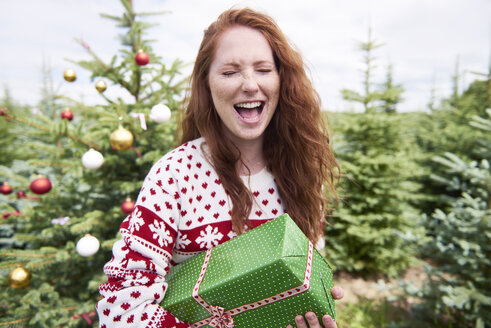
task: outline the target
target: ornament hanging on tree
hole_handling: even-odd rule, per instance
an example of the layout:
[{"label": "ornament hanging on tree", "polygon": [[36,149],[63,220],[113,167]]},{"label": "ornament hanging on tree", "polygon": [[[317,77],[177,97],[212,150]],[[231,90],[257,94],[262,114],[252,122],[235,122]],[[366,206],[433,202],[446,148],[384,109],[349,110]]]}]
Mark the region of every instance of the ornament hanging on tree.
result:
[{"label": "ornament hanging on tree", "polygon": [[54,224],[63,225],[70,224],[70,221],[68,216],[64,217],[62,217],[54,219],[51,220],[51,224],[54,225]]},{"label": "ornament hanging on tree", "polygon": [[138,65],[143,66],[147,65],[149,62],[149,55],[145,52],[143,50],[139,50],[135,57],[135,61]]},{"label": "ornament hanging on tree", "polygon": [[26,269],[22,267],[18,267],[9,272],[7,280],[8,284],[11,288],[22,288],[26,287],[29,283],[31,279],[31,272]]},{"label": "ornament hanging on tree", "polygon": [[17,216],[21,214],[22,213],[18,210],[13,211],[15,212],[4,212],[1,214],[3,219],[6,219],[11,216]]},{"label": "ornament hanging on tree", "polygon": [[9,194],[13,192],[13,188],[6,182],[4,183],[0,186],[0,192],[5,195]]},{"label": "ornament hanging on tree", "polygon": [[103,162],[104,164],[104,159],[103,155],[99,152],[91,148],[91,149],[84,154],[81,159],[82,163],[85,168],[93,170],[97,169],[102,166]]},{"label": "ornament hanging on tree", "polygon": [[50,180],[48,178],[41,176],[37,176],[39,177],[32,181],[30,185],[30,189],[33,193],[38,194],[44,194],[50,191],[52,187]]},{"label": "ornament hanging on tree", "polygon": [[107,86],[105,82],[103,81],[105,80],[100,79],[95,83],[95,87],[99,93],[103,93],[107,88]]},{"label": "ornament hanging on tree", "polygon": [[132,145],[134,139],[132,133],[120,125],[117,130],[113,131],[110,136],[110,142],[112,146],[115,150],[125,150],[129,149]]},{"label": "ornament hanging on tree", "polygon": [[16,194],[18,199],[24,199],[33,200],[37,201],[40,200],[40,197],[32,196],[27,195],[24,191],[17,191]]},{"label": "ornament hanging on tree", "polygon": [[76,249],[80,256],[87,257],[94,255],[99,250],[100,244],[99,240],[95,237],[89,234],[87,234],[79,240],[76,245]]},{"label": "ornament hanging on tree", "polygon": [[167,106],[162,103],[160,103],[152,107],[151,112],[149,115],[150,119],[158,123],[164,123],[169,121],[171,117],[171,111],[168,106]]},{"label": "ornament hanging on tree", "polygon": [[121,208],[122,212],[126,214],[130,214],[133,210],[135,206],[135,204],[129,197],[122,203]]},{"label": "ornament hanging on tree", "polygon": [[70,68],[65,70],[63,75],[64,79],[68,82],[72,82],[76,80],[77,76],[76,77],[76,72],[72,69]]},{"label": "ornament hanging on tree", "polygon": [[72,120],[74,116],[70,109],[68,108],[66,108],[61,114],[61,118],[70,121]]}]

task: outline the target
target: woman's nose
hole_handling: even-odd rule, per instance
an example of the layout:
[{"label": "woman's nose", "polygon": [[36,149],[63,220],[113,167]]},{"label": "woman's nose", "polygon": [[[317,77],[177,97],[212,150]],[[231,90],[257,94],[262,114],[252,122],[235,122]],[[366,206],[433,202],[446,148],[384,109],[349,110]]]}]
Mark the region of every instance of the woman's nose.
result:
[{"label": "woman's nose", "polygon": [[250,93],[253,92],[257,92],[259,88],[258,86],[258,82],[256,78],[253,73],[247,73],[243,75],[243,79],[242,86],[243,91]]}]

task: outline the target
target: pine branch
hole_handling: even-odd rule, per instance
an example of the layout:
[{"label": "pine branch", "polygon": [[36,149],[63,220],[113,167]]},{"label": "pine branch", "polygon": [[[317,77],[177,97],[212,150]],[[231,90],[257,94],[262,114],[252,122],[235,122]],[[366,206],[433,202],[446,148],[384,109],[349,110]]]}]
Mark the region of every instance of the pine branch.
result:
[{"label": "pine branch", "polygon": [[30,163],[33,165],[40,166],[63,167],[73,168],[76,166],[71,163],[63,163],[51,161],[34,161]]},{"label": "pine branch", "polygon": [[[31,317],[27,317],[10,321],[2,322],[0,322],[0,326],[5,326],[12,327],[12,325],[17,324],[24,322],[30,321],[33,317],[34,316],[29,316]],[[49,312],[59,311],[57,310],[68,311],[66,312],[71,311],[76,309],[80,306],[76,305],[78,306],[70,306],[59,309],[54,309]]]},{"label": "pine branch", "polygon": [[[81,39],[78,38],[74,39],[86,49],[86,50],[94,59],[106,73],[109,78],[123,86],[126,89],[131,92],[131,88],[129,84],[121,78],[119,74],[116,73],[112,67],[108,67],[90,48],[90,46],[84,41],[80,38]],[[79,64],[78,62],[72,61],[68,59],[67,60],[77,64]]]},{"label": "pine branch", "polygon": [[[51,133],[53,132],[49,129],[45,127],[35,123],[25,120],[24,119],[12,114],[7,113],[7,108],[1,109],[0,107],[0,116],[5,116],[7,121],[9,121],[14,120],[30,126],[42,131],[49,132],[47,133]],[[60,130],[59,135],[66,137],[83,144],[98,150],[99,150],[103,149],[101,147],[93,143],[83,140],[76,136],[69,134],[66,132],[61,131]]]},{"label": "pine branch", "polygon": [[23,257],[28,258],[45,258],[57,256],[56,255],[55,253],[49,254],[29,253],[28,253],[24,251],[18,251],[16,252],[1,252],[0,254],[2,254],[4,256]]},{"label": "pine branch", "polygon": [[[165,11],[149,12],[142,12],[136,13],[136,16],[150,16],[165,15],[170,14],[173,12],[169,10],[163,10]],[[154,24],[151,25],[157,26],[160,25],[156,23]]]},{"label": "pine branch", "polygon": [[20,323],[29,321],[32,317],[26,317],[28,318],[24,318],[11,321],[4,322],[0,323],[0,326],[5,326],[12,327],[12,325]]}]

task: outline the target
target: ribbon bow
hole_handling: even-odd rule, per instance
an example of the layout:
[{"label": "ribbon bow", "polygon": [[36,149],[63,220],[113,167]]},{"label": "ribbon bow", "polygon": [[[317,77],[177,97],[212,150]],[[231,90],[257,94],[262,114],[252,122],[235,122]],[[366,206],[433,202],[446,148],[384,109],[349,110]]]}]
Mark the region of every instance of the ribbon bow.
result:
[{"label": "ribbon bow", "polygon": [[12,119],[10,115],[6,112],[7,110],[6,106],[5,108],[0,108],[0,116],[5,116],[7,121],[11,121]]},{"label": "ribbon bow", "polygon": [[140,121],[140,123],[142,130],[147,130],[147,126],[146,124],[145,117],[144,113],[136,113],[132,112],[131,114],[130,112],[130,116],[134,118],[138,118]]},{"label": "ribbon bow", "polygon": [[233,317],[229,314],[225,313],[224,308],[223,308],[219,306],[214,306],[212,305],[210,310],[212,310],[210,312],[213,316],[212,320],[210,321],[209,325],[215,328],[233,328],[234,326]]},{"label": "ribbon bow", "polygon": [[72,319],[76,320],[77,319],[80,317],[81,317],[90,325],[92,325],[92,322],[91,317],[94,317],[96,314],[96,312],[94,311],[91,312],[83,313],[75,315],[72,315]]}]

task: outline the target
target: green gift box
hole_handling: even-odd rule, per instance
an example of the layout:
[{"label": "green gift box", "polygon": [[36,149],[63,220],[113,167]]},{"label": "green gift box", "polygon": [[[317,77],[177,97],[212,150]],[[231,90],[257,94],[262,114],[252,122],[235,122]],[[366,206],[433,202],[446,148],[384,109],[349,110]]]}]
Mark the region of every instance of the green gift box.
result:
[{"label": "green gift box", "polygon": [[289,324],[295,325],[294,317],[310,311],[318,314],[320,323],[323,313],[335,318],[335,307],[331,292],[333,284],[331,267],[317,251],[312,244],[289,216],[285,214],[277,218],[196,256],[172,268],[166,277],[168,288],[162,306],[178,318],[187,322],[193,327],[285,327]]}]

